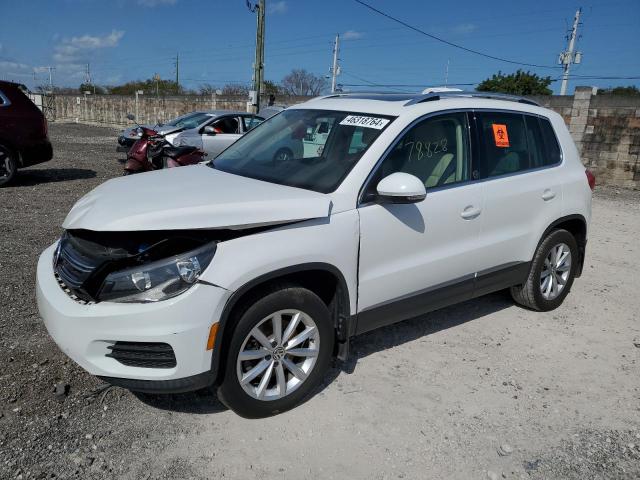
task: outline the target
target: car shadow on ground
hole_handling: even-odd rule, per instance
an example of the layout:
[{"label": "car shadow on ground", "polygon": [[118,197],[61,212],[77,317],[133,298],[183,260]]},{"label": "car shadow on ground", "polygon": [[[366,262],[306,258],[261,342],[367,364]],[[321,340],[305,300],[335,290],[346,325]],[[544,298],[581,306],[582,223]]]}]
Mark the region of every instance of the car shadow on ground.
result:
[{"label": "car shadow on ground", "polygon": [[355,369],[358,360],[372,354],[410,342],[417,339],[473,321],[515,305],[507,289],[491,294],[470,300],[387,326],[358,336],[351,341],[350,355],[347,362],[343,362],[341,370],[347,373],[352,373]]},{"label": "car shadow on ground", "polygon": [[193,392],[177,394],[148,394],[137,392],[132,392],[140,401],[151,407],[164,410],[183,413],[206,414],[218,413],[227,410],[227,407],[223,405],[217,397],[215,387],[209,387]]},{"label": "car shadow on ground", "polygon": [[[356,369],[358,360],[381,351],[399,346],[417,339],[482,318],[514,305],[507,291],[502,291],[458,304],[366,333],[351,340],[350,356],[346,362],[338,362],[326,373],[320,386],[307,397],[303,403],[317,395],[334,382],[341,373],[352,374]],[[221,412],[227,409],[216,396],[215,386],[190,393],[169,395],[152,395],[133,392],[138,399],[151,407],[185,413],[208,414]]]},{"label": "car shadow on ground", "polygon": [[83,179],[95,178],[97,174],[95,170],[76,168],[51,168],[47,169],[27,170],[19,170],[13,182],[9,187],[27,187],[41,184]]}]

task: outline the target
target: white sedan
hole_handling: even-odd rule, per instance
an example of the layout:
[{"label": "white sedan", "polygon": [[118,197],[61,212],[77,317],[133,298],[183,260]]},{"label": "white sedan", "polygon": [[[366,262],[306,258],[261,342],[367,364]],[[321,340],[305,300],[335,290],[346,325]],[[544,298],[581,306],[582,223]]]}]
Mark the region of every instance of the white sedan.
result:
[{"label": "white sedan", "polygon": [[263,117],[244,112],[219,110],[208,112],[211,119],[195,128],[182,131],[173,139],[173,144],[177,146],[195,146],[205,151],[211,159],[216,156],[233,143],[248,131],[264,121]]}]

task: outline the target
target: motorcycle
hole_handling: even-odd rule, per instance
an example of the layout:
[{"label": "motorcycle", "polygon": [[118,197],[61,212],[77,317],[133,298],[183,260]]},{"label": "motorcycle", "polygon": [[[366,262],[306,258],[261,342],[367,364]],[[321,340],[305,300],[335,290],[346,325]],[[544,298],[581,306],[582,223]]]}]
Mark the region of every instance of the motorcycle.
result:
[{"label": "motorcycle", "polygon": [[[132,146],[127,155],[127,159],[124,168],[123,175],[127,175],[166,168],[171,168],[195,164],[201,162],[207,153],[197,147],[191,146],[175,146],[168,142],[163,135],[152,129],[140,125],[136,122],[141,131],[141,136]],[[126,118],[135,122],[135,116],[129,113]]]}]

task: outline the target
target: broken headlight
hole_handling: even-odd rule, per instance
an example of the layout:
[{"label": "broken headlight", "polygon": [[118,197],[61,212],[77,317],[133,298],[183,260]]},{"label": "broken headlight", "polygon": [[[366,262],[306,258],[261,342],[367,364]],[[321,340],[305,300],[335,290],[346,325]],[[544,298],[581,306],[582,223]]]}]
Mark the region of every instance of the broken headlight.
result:
[{"label": "broken headlight", "polygon": [[179,255],[111,273],[106,277],[98,294],[98,301],[129,302],[143,303],[160,301],[171,298],[184,292],[192,286],[211,262],[216,249],[216,243],[209,243],[195,250]]}]

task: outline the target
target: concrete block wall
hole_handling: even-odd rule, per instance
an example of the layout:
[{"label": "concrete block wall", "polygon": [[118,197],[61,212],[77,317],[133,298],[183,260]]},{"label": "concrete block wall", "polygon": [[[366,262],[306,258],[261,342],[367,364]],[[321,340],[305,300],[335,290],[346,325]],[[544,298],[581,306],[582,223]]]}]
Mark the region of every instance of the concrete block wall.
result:
[{"label": "concrete block wall", "polygon": [[[149,123],[154,124],[158,121],[164,121],[192,111],[203,110],[230,110],[247,111],[246,95],[234,96],[192,96],[156,97],[152,95],[139,95],[137,103],[135,96],[105,95],[57,95],[55,98],[56,120],[117,126],[124,126],[132,124],[125,116],[129,113],[137,114],[137,122],[142,123]],[[283,97],[278,99],[278,104],[290,105],[307,100],[307,97]]]},{"label": "concrete block wall", "polygon": [[[576,87],[574,96],[541,96],[532,98],[542,105],[559,113],[565,121],[580,153],[584,164],[596,174],[598,184],[640,188],[640,97],[628,97],[600,95],[591,87]],[[135,96],[95,95],[60,95],[55,98],[57,120],[120,126],[131,125],[130,121],[126,119],[126,113],[136,113]],[[157,98],[151,95],[140,95],[138,101],[138,123],[154,123],[178,116],[190,111],[218,109],[247,111],[246,96],[188,96]],[[278,97],[276,104],[290,105],[306,101],[308,97]]]}]

